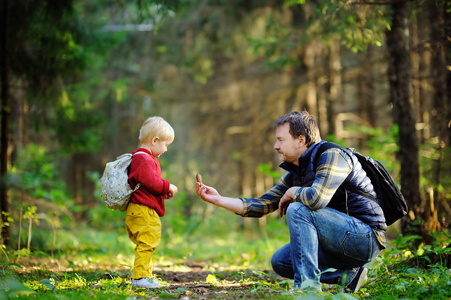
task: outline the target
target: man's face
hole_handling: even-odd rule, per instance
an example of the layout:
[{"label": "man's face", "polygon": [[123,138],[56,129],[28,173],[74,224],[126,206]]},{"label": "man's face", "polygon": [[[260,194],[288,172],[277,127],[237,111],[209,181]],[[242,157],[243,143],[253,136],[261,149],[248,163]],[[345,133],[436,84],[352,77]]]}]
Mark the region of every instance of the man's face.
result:
[{"label": "man's face", "polygon": [[297,138],[295,138],[290,134],[289,129],[289,125],[290,124],[286,123],[277,127],[275,136],[276,138],[276,142],[274,145],[274,149],[278,152],[280,160],[298,165],[299,156],[307,150],[305,142],[305,137],[301,135]]}]

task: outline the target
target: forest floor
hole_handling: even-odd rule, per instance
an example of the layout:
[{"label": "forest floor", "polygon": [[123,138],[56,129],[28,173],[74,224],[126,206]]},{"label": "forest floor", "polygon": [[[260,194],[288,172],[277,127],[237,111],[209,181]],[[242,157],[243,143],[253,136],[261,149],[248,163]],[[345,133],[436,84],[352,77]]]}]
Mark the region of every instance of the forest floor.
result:
[{"label": "forest floor", "polygon": [[[61,295],[71,295],[71,299],[76,294],[78,298],[101,298],[109,294],[108,299],[119,299],[126,296],[143,297],[149,299],[253,299],[292,299],[293,295],[289,293],[289,283],[271,270],[245,270],[236,265],[227,268],[209,265],[205,263],[187,263],[179,265],[161,266],[155,266],[153,273],[164,286],[159,289],[150,290],[131,288],[131,272],[128,266],[112,267],[110,263],[103,264],[97,263],[86,266],[75,266],[60,260],[36,258],[21,260],[14,264],[9,265],[9,273],[14,273],[15,277],[20,279],[30,290],[20,294],[37,299],[57,298],[61,299]],[[8,273],[5,267],[0,266],[0,273]]]},{"label": "forest floor", "polygon": [[287,291],[282,284],[278,290],[274,289],[274,285],[278,286],[278,282],[284,282],[285,279],[276,275],[273,271],[263,270],[225,271],[221,271],[213,273],[203,268],[194,267],[189,271],[185,272],[168,270],[162,271],[156,271],[155,275],[163,281],[167,283],[165,290],[171,293],[175,293],[184,292],[184,296],[190,297],[195,295],[200,299],[204,298],[213,299],[221,299],[225,298],[232,299],[248,298],[258,291],[259,299],[264,291],[269,298],[277,298],[276,294],[287,294]]},{"label": "forest floor", "polygon": [[0,264],[0,299],[93,299],[185,299],[306,299],[310,300],[323,299],[345,299],[349,300],[362,299],[451,299],[450,285],[451,268],[444,263],[423,266],[418,259],[404,266],[399,261],[392,265],[382,264],[378,267],[371,268],[368,274],[368,279],[357,293],[353,294],[344,293],[343,287],[335,285],[323,285],[323,292],[306,292],[290,294],[289,290],[293,282],[277,275],[271,270],[262,270],[229,264],[222,266],[209,262],[188,262],[156,263],[153,273],[164,286],[158,289],[140,289],[131,287],[131,266],[119,263],[111,256],[106,255],[96,259],[84,258],[76,260],[71,257],[54,259],[47,257],[32,256]]},{"label": "forest floor", "polygon": [[77,235],[68,235],[67,240],[71,241],[80,240],[79,244],[56,251],[46,252],[37,251],[30,253],[25,249],[4,251],[0,255],[0,299],[53,299],[57,300],[88,299],[122,299],[127,300],[150,299],[303,299],[311,300],[322,299],[334,300],[377,299],[391,300],[398,299],[451,299],[451,249],[448,235],[437,235],[434,245],[422,245],[414,247],[410,243],[415,240],[416,236],[399,237],[368,266],[368,279],[356,294],[345,293],[343,286],[322,284],[322,292],[307,292],[291,294],[289,290],[293,285],[293,281],[279,276],[270,268],[269,262],[271,255],[282,243],[267,239],[252,241],[239,236],[214,241],[206,235],[197,245],[193,239],[174,238],[153,257],[153,273],[163,285],[162,288],[150,290],[131,287],[131,281],[133,258],[133,248],[117,235],[106,236],[77,233]]}]

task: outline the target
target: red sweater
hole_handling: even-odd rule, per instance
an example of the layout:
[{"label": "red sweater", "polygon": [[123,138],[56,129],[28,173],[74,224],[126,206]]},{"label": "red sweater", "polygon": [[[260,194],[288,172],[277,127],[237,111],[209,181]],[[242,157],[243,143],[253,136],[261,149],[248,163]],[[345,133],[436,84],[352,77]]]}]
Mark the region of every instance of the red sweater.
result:
[{"label": "red sweater", "polygon": [[138,204],[142,204],[154,209],[160,217],[163,217],[165,213],[164,195],[168,194],[170,182],[161,178],[161,168],[157,159],[147,150],[143,148],[140,148],[132,153],[134,154],[139,151],[145,152],[148,154],[140,153],[134,156],[133,157],[130,167],[128,182],[133,190],[137,183],[141,183],[141,187],[132,194],[130,202]]}]

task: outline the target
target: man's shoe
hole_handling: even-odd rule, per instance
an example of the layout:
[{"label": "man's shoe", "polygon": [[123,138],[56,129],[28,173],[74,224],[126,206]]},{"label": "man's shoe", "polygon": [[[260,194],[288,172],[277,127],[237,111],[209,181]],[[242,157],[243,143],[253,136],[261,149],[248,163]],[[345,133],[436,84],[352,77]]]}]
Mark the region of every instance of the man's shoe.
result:
[{"label": "man's shoe", "polygon": [[134,287],[147,288],[151,289],[160,288],[163,286],[154,278],[142,278],[140,279],[132,279],[132,286]]},{"label": "man's shoe", "polygon": [[368,269],[364,267],[360,267],[358,272],[354,279],[345,287],[350,293],[357,293],[363,283],[367,278]]}]

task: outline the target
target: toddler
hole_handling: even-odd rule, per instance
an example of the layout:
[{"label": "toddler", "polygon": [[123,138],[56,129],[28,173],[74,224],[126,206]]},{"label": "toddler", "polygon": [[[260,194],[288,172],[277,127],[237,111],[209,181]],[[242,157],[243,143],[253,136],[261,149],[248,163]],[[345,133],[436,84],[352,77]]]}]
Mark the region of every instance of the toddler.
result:
[{"label": "toddler", "polygon": [[155,116],[147,119],[143,124],[139,133],[140,148],[132,153],[145,152],[134,155],[130,166],[128,182],[133,190],[138,183],[142,185],[132,194],[131,199],[126,212],[126,218],[125,222],[127,231],[130,239],[136,245],[135,250],[135,254],[134,267],[132,277],[132,286],[146,288],[159,288],[163,286],[152,275],[152,259],[153,253],[159,244],[161,236],[161,224],[160,217],[163,217],[165,213],[165,199],[171,199],[178,191],[177,187],[161,177],[161,169],[157,158],[167,151],[167,147],[173,142],[175,134],[173,128],[161,117]]}]

